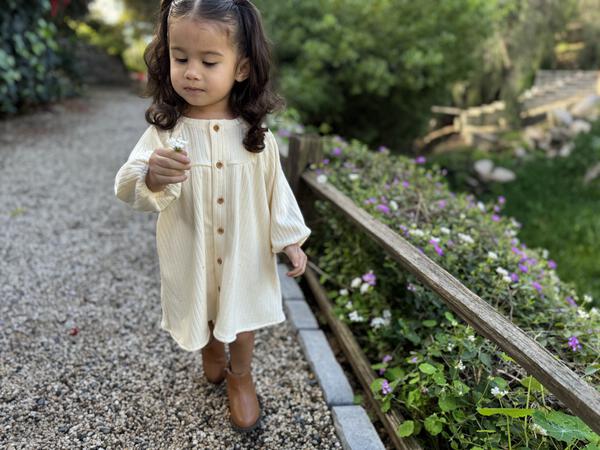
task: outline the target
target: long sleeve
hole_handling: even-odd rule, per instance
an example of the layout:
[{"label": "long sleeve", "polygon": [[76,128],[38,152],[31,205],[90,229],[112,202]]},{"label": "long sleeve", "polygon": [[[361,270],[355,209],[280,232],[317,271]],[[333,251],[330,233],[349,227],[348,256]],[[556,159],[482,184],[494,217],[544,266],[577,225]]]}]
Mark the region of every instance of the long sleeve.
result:
[{"label": "long sleeve", "polygon": [[297,243],[301,247],[311,233],[311,229],[306,226],[299,206],[283,171],[280,159],[278,145],[274,135],[270,130],[265,133],[265,141],[267,190],[269,198],[271,248],[273,253],[280,253],[286,246]]},{"label": "long sleeve", "polygon": [[141,137],[130,154],[127,161],[118,171],[115,179],[114,190],[116,197],[128,204],[134,209],[141,211],[159,212],[166,208],[171,202],[179,197],[181,193],[181,183],[168,184],[164,189],[158,192],[151,191],[147,186],[145,180],[149,168],[148,161],[154,149],[164,147],[155,127],[150,125]]}]

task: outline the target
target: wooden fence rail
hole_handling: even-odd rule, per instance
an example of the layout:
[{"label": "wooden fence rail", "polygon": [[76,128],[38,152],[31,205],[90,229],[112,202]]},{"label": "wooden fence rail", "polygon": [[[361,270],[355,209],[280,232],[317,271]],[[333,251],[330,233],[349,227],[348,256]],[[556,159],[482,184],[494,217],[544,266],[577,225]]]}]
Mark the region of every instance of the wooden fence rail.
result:
[{"label": "wooden fence rail", "polygon": [[312,209],[311,205],[316,198],[327,201],[365,233],[381,246],[383,250],[430,289],[437,293],[448,306],[483,336],[495,343],[541,383],[596,432],[600,434],[600,393],[518,327],[499,313],[489,304],[467,288],[458,280],[394,231],[359,207],[349,198],[330,184],[316,182],[316,173],[304,170],[309,163],[319,161],[322,157],[321,143],[319,138],[292,135],[287,158],[284,165],[289,181],[295,191],[303,211]]}]

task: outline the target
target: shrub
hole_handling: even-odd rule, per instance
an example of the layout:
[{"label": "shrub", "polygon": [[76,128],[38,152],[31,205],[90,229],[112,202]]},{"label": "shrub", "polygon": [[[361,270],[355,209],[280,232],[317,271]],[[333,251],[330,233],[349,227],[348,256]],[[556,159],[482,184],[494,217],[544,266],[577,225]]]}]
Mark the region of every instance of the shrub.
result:
[{"label": "shrub", "polygon": [[[384,409],[397,408],[412,419],[397,431],[403,435],[416,435],[426,448],[480,449],[485,448],[507,448],[506,442],[530,448],[563,448],[583,442],[598,442],[599,438],[579,419],[565,413],[560,402],[495,345],[474,333],[473,329],[454,316],[439,297],[421,284],[343,217],[322,201],[316,201],[317,219],[313,225],[314,233],[307,252],[327,275],[321,277],[338,317],[349,325],[379,375],[371,387]],[[451,193],[438,165],[429,170],[422,166],[423,157],[415,160],[393,155],[384,146],[374,153],[356,139],[349,143],[338,136],[325,138],[326,159],[311,166],[321,181],[330,182],[368,212],[404,237],[483,299],[487,301],[586,380],[596,385],[600,382],[600,313],[590,306],[592,298],[578,298],[573,285],[559,280],[547,250],[529,248],[518,239],[519,222],[501,215],[505,202],[503,196],[488,204],[480,203],[472,195]],[[560,434],[567,428],[574,431],[570,434]]]}]

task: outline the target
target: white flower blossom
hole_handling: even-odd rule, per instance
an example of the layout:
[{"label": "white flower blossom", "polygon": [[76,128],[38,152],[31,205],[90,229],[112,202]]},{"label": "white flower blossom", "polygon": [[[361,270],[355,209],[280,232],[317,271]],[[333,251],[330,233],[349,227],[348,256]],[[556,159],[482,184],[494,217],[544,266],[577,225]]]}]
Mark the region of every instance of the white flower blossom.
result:
[{"label": "white flower blossom", "polygon": [[344,288],[339,291],[339,294],[342,296],[347,296],[349,294],[348,290]]},{"label": "white flower blossom", "polygon": [[495,260],[496,259],[498,259],[498,255],[494,252],[492,251],[488,251],[488,257]]},{"label": "white flower blossom", "polygon": [[324,174],[320,174],[316,177],[316,181],[319,183],[325,183],[327,180],[327,176]]},{"label": "white flower blossom", "polygon": [[545,259],[547,259],[549,255],[549,253],[547,249],[543,249],[542,252],[542,257]]},{"label": "white flower blossom", "polygon": [[383,317],[386,319],[390,319],[391,317],[391,313],[389,309],[385,309],[383,312]]},{"label": "white flower blossom", "polygon": [[353,181],[358,179],[359,178],[359,174],[353,173],[352,173],[348,175],[348,178]]},{"label": "white flower blossom", "polygon": [[372,328],[378,329],[378,328],[387,324],[385,320],[381,317],[376,317],[372,319],[370,324]]},{"label": "white flower blossom", "polygon": [[467,217],[466,216],[464,213],[461,213],[459,216],[460,219],[463,220]]},{"label": "white flower blossom", "polygon": [[501,267],[497,267],[496,270],[497,273],[503,276],[507,276],[508,275],[508,271],[505,269]]},{"label": "white flower blossom", "polygon": [[363,280],[359,277],[357,277],[352,280],[351,285],[352,288],[355,288],[361,285],[362,281]]},{"label": "white flower blossom", "polygon": [[412,235],[422,237],[426,234],[421,230],[419,229],[411,229],[410,231],[409,229],[409,234]]},{"label": "white flower blossom", "polygon": [[458,235],[461,240],[465,242],[470,244],[474,243],[474,241],[471,236],[461,233],[458,234]]},{"label": "white flower blossom", "polygon": [[485,205],[480,200],[478,203],[477,201],[477,206],[481,211],[485,211],[486,209]]},{"label": "white flower blossom", "polygon": [[467,338],[469,341],[474,342],[476,339],[474,335],[468,335]]},{"label": "white flower blossom", "polygon": [[502,280],[507,283],[511,283],[512,281],[512,279],[510,277],[505,275],[505,276],[502,277]]},{"label": "white flower blossom", "polygon": [[454,344],[452,343],[448,343],[447,348],[448,351],[452,351],[454,348]]},{"label": "white flower blossom", "polygon": [[600,312],[597,307],[592,307],[589,312],[592,316],[598,316],[600,313]]},{"label": "white flower blossom", "polygon": [[459,360],[457,364],[455,365],[455,369],[456,368],[461,371],[465,369],[465,367],[462,361],[463,360]]},{"label": "white flower blossom", "polygon": [[395,211],[396,210],[398,209],[398,205],[396,201],[392,200],[389,203],[391,209]]},{"label": "white flower blossom", "polygon": [[351,300],[349,300],[345,305],[346,308],[351,309],[353,306],[353,304]]},{"label": "white flower blossom", "polygon": [[364,284],[363,282],[360,288],[360,292],[364,294],[366,292],[369,290],[370,286],[369,284],[365,282]]},{"label": "white flower blossom", "polygon": [[169,138],[168,143],[168,145],[174,149],[176,151],[181,151],[187,144],[187,140],[184,139],[180,137],[176,137],[178,138]]},{"label": "white flower blossom", "polygon": [[584,294],[583,298],[583,302],[586,303],[591,303],[593,301],[593,297],[592,296],[588,294]]},{"label": "white flower blossom", "polygon": [[439,243],[440,242],[440,238],[439,238],[432,236],[430,239],[437,243]]},{"label": "white flower blossom", "polygon": [[542,436],[547,436],[547,431],[539,425],[535,423],[532,423],[530,427],[531,431],[532,431],[537,434],[544,435]]},{"label": "white flower blossom", "polygon": [[365,321],[365,318],[362,316],[356,311],[352,311],[348,316],[352,322],[361,322]]},{"label": "white flower blossom", "polygon": [[441,232],[447,235],[450,234],[450,229],[449,229],[446,227],[440,227],[440,232]]},{"label": "white flower blossom", "polygon": [[491,390],[491,394],[498,398],[502,397],[507,394],[508,394],[508,391],[504,390],[500,390],[497,386],[494,386]]},{"label": "white flower blossom", "polygon": [[580,308],[580,309],[577,310],[578,316],[584,319],[588,319],[590,318],[590,314],[586,311]]}]

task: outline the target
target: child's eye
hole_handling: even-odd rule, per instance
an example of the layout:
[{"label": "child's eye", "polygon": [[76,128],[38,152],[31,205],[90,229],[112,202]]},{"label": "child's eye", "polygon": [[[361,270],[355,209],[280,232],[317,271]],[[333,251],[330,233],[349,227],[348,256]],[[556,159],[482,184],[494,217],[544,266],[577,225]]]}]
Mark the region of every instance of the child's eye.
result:
[{"label": "child's eye", "polygon": [[179,63],[184,63],[188,60],[184,59],[179,59],[175,58],[175,61]]},{"label": "child's eye", "polygon": [[205,65],[209,66],[213,66],[217,64],[218,63],[214,63],[204,62]]}]

